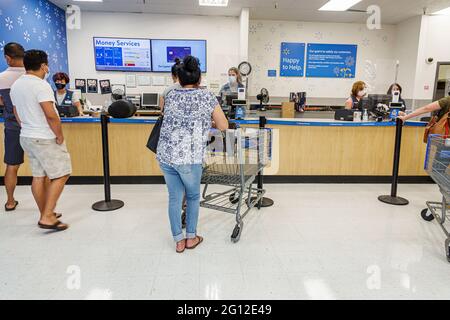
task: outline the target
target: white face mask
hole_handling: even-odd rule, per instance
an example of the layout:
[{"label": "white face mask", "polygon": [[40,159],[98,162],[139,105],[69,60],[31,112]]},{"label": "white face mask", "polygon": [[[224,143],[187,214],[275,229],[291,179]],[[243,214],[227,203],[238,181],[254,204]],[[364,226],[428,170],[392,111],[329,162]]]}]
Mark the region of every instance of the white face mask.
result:
[{"label": "white face mask", "polygon": [[49,67],[47,67],[47,71],[44,76],[44,80],[47,80],[48,79],[50,74],[50,70]]},{"label": "white face mask", "polygon": [[392,93],[393,96],[398,95],[399,96],[400,95],[400,91],[396,90],[393,90]]},{"label": "white face mask", "polygon": [[235,76],[229,76],[229,83],[232,84],[236,84],[237,82],[237,77]]}]

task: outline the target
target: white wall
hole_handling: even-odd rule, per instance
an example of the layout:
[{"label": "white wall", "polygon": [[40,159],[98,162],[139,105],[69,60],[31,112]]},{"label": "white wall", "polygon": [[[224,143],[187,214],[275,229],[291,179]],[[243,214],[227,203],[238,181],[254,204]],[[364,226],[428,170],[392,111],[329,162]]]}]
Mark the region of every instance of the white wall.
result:
[{"label": "white wall", "polygon": [[[352,84],[356,80],[363,80],[370,84],[372,93],[384,93],[395,78],[395,68],[396,56],[393,49],[396,38],[396,26],[383,26],[382,30],[369,31],[364,24],[297,22],[257,20],[251,20],[249,36],[249,61],[253,64],[254,70],[250,82],[250,94],[255,95],[262,87],[266,87],[272,96],[288,97],[290,92],[306,91],[309,97],[344,99],[349,96]],[[358,44],[356,79],[298,78],[289,78],[279,77],[280,49],[281,42],[328,43],[333,44]],[[267,69],[277,69],[277,78],[267,78]]]},{"label": "white wall", "polygon": [[[433,97],[434,84],[436,75],[437,62],[446,62],[450,61],[450,47],[448,38],[450,27],[450,18],[447,16],[422,16],[422,26],[421,37],[419,45],[419,52],[417,66],[415,92],[415,99],[422,99],[431,100]],[[424,61],[430,57],[434,58],[434,64],[428,64]],[[424,89],[427,85],[429,89]]]},{"label": "white wall", "polygon": [[395,58],[400,62],[399,69],[398,81],[402,86],[403,90],[402,94],[403,98],[412,99],[414,98],[415,83],[416,75],[416,69],[418,60],[419,40],[422,22],[421,16],[417,16],[409,19],[397,25],[397,34],[396,39],[397,39],[394,50],[395,54]]},{"label": "white wall", "polygon": [[[209,84],[226,82],[228,67],[237,65],[240,61],[239,54],[240,21],[238,17],[217,17],[174,15],[125,14],[82,12],[82,30],[68,30],[68,40],[69,66],[71,79],[79,78],[110,79],[113,84],[125,84],[125,73],[119,72],[96,72],[95,67],[93,36],[116,37],[121,37],[183,39],[206,39],[208,44],[207,54],[208,66],[208,72],[205,77]],[[153,92],[162,92],[165,87],[142,87],[134,89],[128,89],[128,93]],[[150,73],[152,75],[170,77],[169,74]]]}]

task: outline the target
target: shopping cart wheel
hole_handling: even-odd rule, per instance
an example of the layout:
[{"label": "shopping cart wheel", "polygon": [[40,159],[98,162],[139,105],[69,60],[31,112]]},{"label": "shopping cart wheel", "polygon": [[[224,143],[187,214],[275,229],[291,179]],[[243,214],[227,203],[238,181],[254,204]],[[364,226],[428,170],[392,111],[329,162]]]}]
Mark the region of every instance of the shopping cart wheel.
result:
[{"label": "shopping cart wheel", "polygon": [[229,196],[229,201],[233,204],[235,204],[239,202],[239,194],[235,192],[233,193]]},{"label": "shopping cart wheel", "polygon": [[240,224],[236,225],[231,236],[231,240],[233,243],[237,243],[240,239],[241,234],[242,232],[243,226],[243,222],[240,222]]},{"label": "shopping cart wheel", "polygon": [[434,216],[428,208],[427,209],[423,209],[421,212],[421,215],[424,220],[429,222],[434,220],[435,219]]}]

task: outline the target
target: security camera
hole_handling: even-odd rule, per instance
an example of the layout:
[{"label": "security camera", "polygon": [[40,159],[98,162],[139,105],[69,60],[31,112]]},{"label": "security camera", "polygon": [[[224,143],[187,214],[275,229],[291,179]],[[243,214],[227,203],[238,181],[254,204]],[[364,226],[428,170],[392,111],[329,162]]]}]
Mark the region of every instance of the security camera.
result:
[{"label": "security camera", "polygon": [[430,57],[426,59],[426,63],[431,64],[434,62],[434,58]]}]

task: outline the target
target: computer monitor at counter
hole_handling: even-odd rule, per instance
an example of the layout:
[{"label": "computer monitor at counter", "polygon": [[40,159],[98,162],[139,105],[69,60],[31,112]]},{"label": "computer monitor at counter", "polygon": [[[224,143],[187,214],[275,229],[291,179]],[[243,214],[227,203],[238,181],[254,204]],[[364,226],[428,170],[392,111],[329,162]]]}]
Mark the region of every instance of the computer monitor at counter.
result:
[{"label": "computer monitor at counter", "polygon": [[141,103],[142,108],[158,108],[159,106],[159,94],[155,93],[143,93],[142,96],[142,105]]}]

